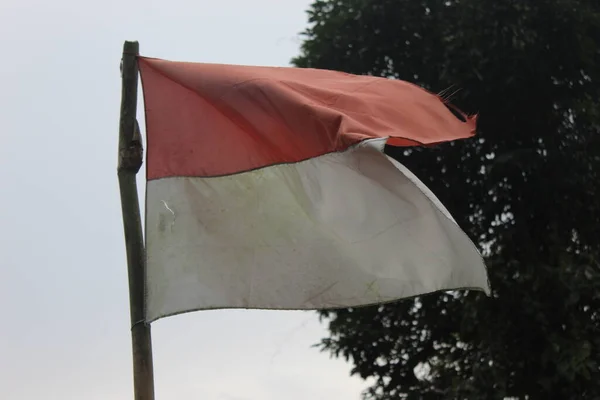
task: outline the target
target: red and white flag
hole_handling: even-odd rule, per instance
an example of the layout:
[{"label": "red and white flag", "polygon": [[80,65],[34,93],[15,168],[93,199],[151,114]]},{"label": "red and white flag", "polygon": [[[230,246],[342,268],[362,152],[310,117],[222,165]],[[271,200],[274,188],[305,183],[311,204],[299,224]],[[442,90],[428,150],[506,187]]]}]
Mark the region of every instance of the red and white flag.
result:
[{"label": "red and white flag", "polygon": [[381,303],[435,291],[464,288],[489,291],[486,269],[478,250],[435,196],[406,168],[383,153],[383,145],[404,146],[426,145],[471,137],[476,129],[474,118],[458,119],[439,97],[407,82],[314,69],[256,67],[175,62],[139,57],[144,96],[147,136],[146,249],[146,321],[193,310],[227,308],[287,309],[326,309]]}]

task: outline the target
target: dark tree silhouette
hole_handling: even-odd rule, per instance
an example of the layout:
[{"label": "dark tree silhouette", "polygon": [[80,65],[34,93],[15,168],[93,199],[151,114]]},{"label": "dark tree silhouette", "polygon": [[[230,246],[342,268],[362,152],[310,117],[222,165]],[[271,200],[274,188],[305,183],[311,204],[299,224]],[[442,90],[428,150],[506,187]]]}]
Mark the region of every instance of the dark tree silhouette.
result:
[{"label": "dark tree silhouette", "polygon": [[323,349],[352,360],[354,373],[377,380],[365,397],[379,399],[600,399],[600,0],[347,0],[313,2],[301,55],[293,61],[298,67],[315,67],[408,80],[444,95],[465,111],[479,114],[477,138],[428,149],[386,149],[389,153],[413,170],[439,197],[486,256],[493,292],[492,298],[473,292],[435,294],[382,306],[322,312],[332,334],[322,342]]}]

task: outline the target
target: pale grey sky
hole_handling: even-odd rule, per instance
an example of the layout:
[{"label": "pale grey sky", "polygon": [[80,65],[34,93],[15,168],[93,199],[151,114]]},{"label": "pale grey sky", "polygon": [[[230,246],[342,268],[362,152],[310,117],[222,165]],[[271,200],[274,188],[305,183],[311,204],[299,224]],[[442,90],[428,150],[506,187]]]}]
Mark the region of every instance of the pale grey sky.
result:
[{"label": "pale grey sky", "polygon": [[[132,384],[126,268],[116,171],[116,151],[120,89],[119,62],[123,40],[140,40],[142,55],[188,61],[285,66],[298,52],[298,33],[305,28],[308,0],[131,1],[3,0],[0,4],[0,178],[4,187],[0,201],[0,302],[2,309],[0,328],[0,398],[5,400],[132,399]],[[327,334],[313,313],[233,311],[209,311],[162,319],[153,325],[157,399],[264,400],[358,400],[365,383],[349,376],[350,366],[310,347]]]}]

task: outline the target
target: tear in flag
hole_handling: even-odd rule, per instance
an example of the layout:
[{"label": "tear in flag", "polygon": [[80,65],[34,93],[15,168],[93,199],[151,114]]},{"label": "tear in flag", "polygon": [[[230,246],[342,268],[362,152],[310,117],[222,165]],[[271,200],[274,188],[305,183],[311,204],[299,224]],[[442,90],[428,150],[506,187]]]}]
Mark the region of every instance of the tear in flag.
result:
[{"label": "tear in flag", "polygon": [[228,308],[275,309],[319,309],[351,307],[381,303],[441,290],[477,289],[489,292],[486,268],[475,246],[431,191],[403,166],[383,153],[384,145],[403,146],[427,145],[471,137],[475,130],[475,118],[457,118],[439,97],[404,81],[310,69],[257,67],[174,62],[140,57],[139,64],[143,84],[147,134],[146,243],[146,321],[194,310]]}]

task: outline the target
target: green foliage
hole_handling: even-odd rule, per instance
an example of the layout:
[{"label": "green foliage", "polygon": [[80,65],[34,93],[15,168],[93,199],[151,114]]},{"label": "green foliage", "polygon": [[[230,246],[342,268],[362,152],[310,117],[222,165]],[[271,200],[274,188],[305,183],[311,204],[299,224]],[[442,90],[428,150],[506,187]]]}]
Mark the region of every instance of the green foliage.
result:
[{"label": "green foliage", "polygon": [[441,293],[381,306],[324,312],[332,335],[321,343],[324,349],[353,361],[354,373],[377,380],[365,397],[379,399],[600,399],[600,4],[599,0],[502,0],[495,2],[480,0],[320,0],[313,3],[301,55],[293,61],[298,66],[330,69],[409,80],[446,96],[466,112],[479,114],[477,138],[426,149],[386,149],[389,153],[413,170],[440,198],[486,256],[493,292],[491,299],[473,292]]}]

